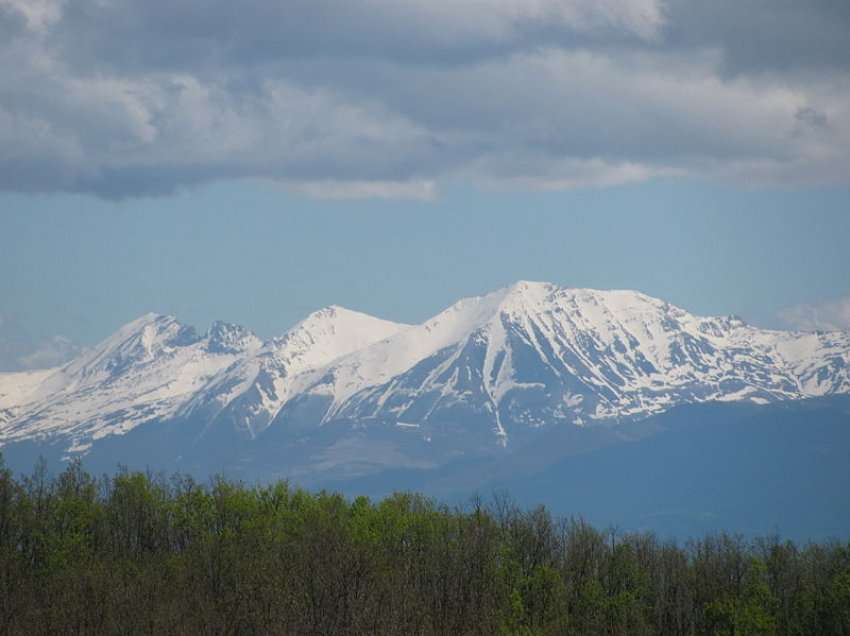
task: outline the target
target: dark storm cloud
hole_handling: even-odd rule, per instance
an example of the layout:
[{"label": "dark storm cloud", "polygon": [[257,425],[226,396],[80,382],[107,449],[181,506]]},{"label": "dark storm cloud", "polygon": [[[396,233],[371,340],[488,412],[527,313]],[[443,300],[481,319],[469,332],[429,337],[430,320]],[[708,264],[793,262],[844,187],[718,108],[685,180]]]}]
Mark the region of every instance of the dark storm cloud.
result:
[{"label": "dark storm cloud", "polygon": [[850,171],[849,61],[841,36],[850,30],[847,3],[751,0],[747,2],[678,0],[310,0],[225,2],[182,0],[0,0],[0,189],[23,191],[83,191],[111,197],[169,193],[185,185],[232,178],[270,178],[312,194],[335,196],[424,196],[443,178],[540,188],[604,185],[667,175],[699,175],[752,182],[805,183],[845,181]]},{"label": "dark storm cloud", "polygon": [[81,0],[68,5],[51,37],[67,55],[87,64],[118,66],[130,70],[170,69],[216,69],[222,66],[254,66],[286,59],[368,57],[414,64],[443,65],[466,63],[529,48],[639,42],[654,35],[662,20],[657,0],[601,0],[597,3],[544,0],[476,2],[443,0],[390,2],[386,0],[290,0],[286,2],[247,0],[242,2],[183,0],[173,2],[125,0]]},{"label": "dark storm cloud", "polygon": [[845,0],[717,0],[706,2],[700,0],[666,0],[666,11],[668,20],[664,38],[665,46],[685,48],[702,47],[716,48],[723,52],[723,66],[725,71],[732,74],[767,72],[789,73],[804,70],[825,71],[850,69],[850,3]]}]

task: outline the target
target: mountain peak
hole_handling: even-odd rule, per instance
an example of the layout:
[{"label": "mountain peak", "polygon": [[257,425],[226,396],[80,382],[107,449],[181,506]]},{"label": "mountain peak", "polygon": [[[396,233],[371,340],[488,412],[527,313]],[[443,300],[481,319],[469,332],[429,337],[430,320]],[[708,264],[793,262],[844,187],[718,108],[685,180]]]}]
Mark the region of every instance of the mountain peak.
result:
[{"label": "mountain peak", "polygon": [[539,305],[543,303],[556,292],[561,289],[552,283],[521,280],[502,290],[503,296],[499,304],[499,309],[510,312],[512,310],[523,308],[527,308],[532,305]]},{"label": "mountain peak", "polygon": [[211,353],[225,353],[232,354],[256,350],[262,346],[262,341],[250,330],[240,325],[219,321],[214,321],[207,333],[208,349]]},{"label": "mountain peak", "polygon": [[148,312],[120,326],[113,336],[121,334],[128,334],[136,332],[145,328],[146,326],[156,324],[166,324],[176,322],[176,318],[172,315],[162,314],[155,312]]},{"label": "mountain peak", "polygon": [[64,367],[67,374],[74,375],[89,376],[99,373],[114,375],[120,374],[130,366],[141,364],[151,361],[164,351],[193,344],[200,339],[195,329],[181,323],[173,316],[154,313],[148,313],[118,328],[116,332]]},{"label": "mountain peak", "polygon": [[420,325],[399,324],[336,305],[316,310],[281,336],[264,344],[247,328],[218,321],[202,336],[170,316],[152,313],[136,319],[47,378],[32,376],[33,390],[19,391],[20,378],[0,378],[0,395],[28,395],[27,401],[5,399],[16,410],[14,436],[53,430],[102,436],[155,418],[202,417],[259,434],[278,421],[305,427],[343,419],[357,426],[421,427],[421,435],[446,434],[475,426],[496,434],[501,443],[539,427],[612,418],[643,417],[687,402],[744,401],[762,402],[850,392],[850,335],[838,333],[827,336],[756,329],[733,317],[701,317],[636,291],[569,288],[543,282],[522,280],[489,294],[462,299]]},{"label": "mountain peak", "polygon": [[559,286],[549,282],[542,281],[518,280],[506,288],[512,293],[522,294],[529,293],[546,293],[559,288]]},{"label": "mountain peak", "polygon": [[330,320],[333,321],[344,320],[350,318],[356,319],[363,318],[374,320],[382,320],[374,316],[338,305],[332,304],[319,309],[309,314],[300,324],[311,322],[326,321]]},{"label": "mountain peak", "polygon": [[299,360],[298,367],[309,368],[317,367],[389,337],[409,327],[408,325],[388,321],[336,305],[332,305],[313,312],[283,335],[272,340],[270,347],[280,356],[289,361]]},{"label": "mountain peak", "polygon": [[345,333],[368,331],[381,331],[394,332],[409,326],[403,324],[385,320],[365,313],[343,307],[339,305],[329,305],[313,312],[276,340],[284,340],[290,338],[295,334],[308,332],[313,333],[321,332],[332,333],[340,332]]}]

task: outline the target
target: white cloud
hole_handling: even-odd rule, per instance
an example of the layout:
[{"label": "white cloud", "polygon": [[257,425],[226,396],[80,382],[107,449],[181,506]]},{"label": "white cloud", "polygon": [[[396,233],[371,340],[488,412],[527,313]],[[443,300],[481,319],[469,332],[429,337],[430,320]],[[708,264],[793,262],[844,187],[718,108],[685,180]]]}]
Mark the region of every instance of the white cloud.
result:
[{"label": "white cloud", "polygon": [[322,180],[318,181],[293,182],[285,184],[288,188],[315,198],[326,199],[366,199],[370,198],[387,199],[408,199],[426,201],[434,199],[437,193],[436,184],[432,181],[355,181]]},{"label": "white cloud", "polygon": [[15,371],[48,368],[63,364],[80,353],[82,349],[67,338],[59,336],[39,340],[32,337],[24,326],[12,315],[7,317],[0,313],[0,371]]},{"label": "white cloud", "polygon": [[41,343],[38,349],[20,357],[17,361],[18,365],[22,370],[45,369],[62,365],[81,353],[82,349],[67,338],[60,336],[56,336]]},{"label": "white cloud", "polygon": [[655,169],[650,166],[627,162],[619,163],[611,163],[597,159],[584,160],[570,160],[554,164],[547,169],[548,174],[534,176],[514,177],[492,184],[498,187],[502,187],[549,191],[567,190],[579,188],[593,188],[622,185],[641,182],[659,176],[676,176],[674,170]]},{"label": "white cloud", "polygon": [[685,0],[345,0],[280,5],[266,0],[246,0],[247,5],[149,0],[78,0],[72,12],[59,0],[0,0],[0,69],[0,189],[18,191],[80,191],[115,197],[168,192],[183,186],[223,179],[263,178],[276,180],[316,197],[434,197],[441,180],[459,178],[488,186],[553,189],[633,183],[663,175],[695,176],[762,184],[847,183],[850,173],[850,72],[830,67],[802,73],[728,73],[730,45],[707,38],[693,46],[675,39],[683,11],[700,12]]},{"label": "white cloud", "polygon": [[822,330],[826,331],[839,330],[850,330],[850,296],[817,305],[799,305],[784,309],[780,313],[780,317],[790,326],[798,330],[809,331]]}]

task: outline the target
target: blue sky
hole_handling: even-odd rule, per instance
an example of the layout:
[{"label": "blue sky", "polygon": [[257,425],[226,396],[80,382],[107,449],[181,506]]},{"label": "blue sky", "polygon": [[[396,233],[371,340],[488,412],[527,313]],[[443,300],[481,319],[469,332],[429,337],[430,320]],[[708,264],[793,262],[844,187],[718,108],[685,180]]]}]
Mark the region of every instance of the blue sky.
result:
[{"label": "blue sky", "polygon": [[524,278],[575,286],[636,288],[701,313],[737,313],[760,325],[850,329],[850,46],[850,3],[831,0],[398,0],[320,0],[314,1],[230,0],[0,0],[0,259],[0,366],[57,333],[88,345],[145,311],[166,312],[202,328],[215,318],[244,323],[266,336],[279,333],[312,310],[333,302],[397,320],[419,321],[464,295],[479,294]]},{"label": "blue sky", "polygon": [[480,294],[521,279],[544,280],[570,286],[638,289],[703,314],[737,313],[758,325],[783,326],[777,312],[792,305],[824,303],[850,294],[850,192],[845,188],[749,190],[690,180],[661,180],[634,185],[555,192],[488,191],[461,185],[450,186],[433,200],[319,200],[261,182],[220,183],[169,196],[110,201],[87,195],[3,195],[0,199],[0,314],[15,314],[37,337],[61,334],[88,345],[147,310],[173,314],[203,330],[215,318],[246,324],[266,337],[279,333],[314,309],[334,303],[399,321],[421,321],[462,296]]}]

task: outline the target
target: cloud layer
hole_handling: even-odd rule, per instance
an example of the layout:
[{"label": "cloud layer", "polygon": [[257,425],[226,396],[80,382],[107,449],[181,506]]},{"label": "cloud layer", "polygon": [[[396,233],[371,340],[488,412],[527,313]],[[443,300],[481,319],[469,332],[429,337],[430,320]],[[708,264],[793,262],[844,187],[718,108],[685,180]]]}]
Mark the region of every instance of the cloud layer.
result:
[{"label": "cloud layer", "polygon": [[0,313],[0,372],[29,370],[49,368],[58,366],[68,361],[81,352],[81,348],[63,335],[39,340],[32,337],[21,323],[12,315]]},{"label": "cloud layer", "polygon": [[639,181],[661,175],[695,175],[760,184],[847,183],[850,169],[850,3],[827,1],[760,0],[704,2],[694,0],[248,0],[238,3],[221,0],[0,0],[0,189],[8,191],[79,191],[114,197],[169,193],[182,186],[222,179],[267,178],[317,196],[377,196],[430,198],[441,180],[461,179],[485,185],[552,189]]},{"label": "cloud layer", "polygon": [[781,311],[780,316],[789,326],[804,331],[821,331],[850,330],[850,296],[818,305],[797,305]]}]

